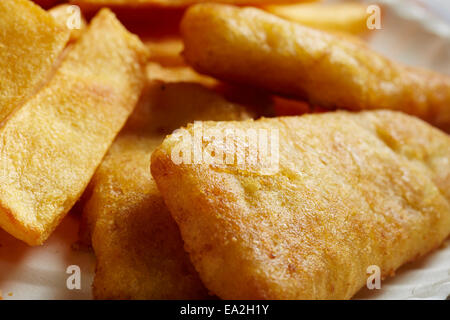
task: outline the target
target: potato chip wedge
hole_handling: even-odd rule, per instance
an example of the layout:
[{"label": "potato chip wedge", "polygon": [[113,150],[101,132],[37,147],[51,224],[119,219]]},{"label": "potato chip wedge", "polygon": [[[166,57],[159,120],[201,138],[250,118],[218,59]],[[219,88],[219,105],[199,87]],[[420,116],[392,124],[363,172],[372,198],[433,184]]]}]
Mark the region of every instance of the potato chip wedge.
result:
[{"label": "potato chip wedge", "polygon": [[48,85],[12,115],[0,130],[0,213],[0,226],[14,236],[31,245],[41,245],[81,195],[114,138],[123,125],[136,104],[144,83],[144,74],[143,65],[146,59],[147,51],[137,37],[127,32],[110,11],[105,8],[93,20],[90,27],[69,53]]},{"label": "potato chip wedge", "polygon": [[181,29],[185,45],[184,54],[186,60],[198,71],[225,80],[262,87],[275,92],[307,100],[310,104],[330,108],[341,108],[354,110],[377,109],[392,109],[405,112],[419,117],[445,130],[450,130],[450,77],[424,70],[405,66],[382,57],[365,46],[355,42],[285,20],[255,8],[240,8],[216,4],[203,4],[190,7],[182,20]]},{"label": "potato chip wedge", "polygon": [[366,11],[368,6],[360,3],[332,3],[328,4],[318,3],[296,3],[298,4],[276,5],[269,5],[264,7],[264,10],[286,19],[311,27],[332,32],[343,32],[356,35],[362,34],[368,31],[367,24],[368,15]]},{"label": "potato chip wedge", "polygon": [[[237,122],[200,122],[167,137],[152,155],[151,172],[180,231],[191,260],[207,289],[224,299],[349,299],[367,282],[367,267],[378,266],[383,277],[390,275],[403,264],[419,257],[438,247],[450,232],[450,137],[419,119],[394,111],[372,111],[353,113],[341,112]],[[261,155],[267,155],[261,145],[263,132],[278,132],[278,139],[271,140],[278,145],[278,169],[268,174]],[[248,151],[243,165],[239,165],[237,155],[228,162],[222,162],[228,150],[242,150]],[[187,154],[195,150],[204,157],[195,163],[195,152],[191,161],[179,161],[179,153]],[[217,133],[229,132],[229,140],[210,149],[211,141],[217,141]],[[257,148],[251,153],[250,132],[257,132]],[[207,161],[206,152],[210,156],[222,154],[216,161]],[[216,132],[212,137],[206,132]],[[191,138],[190,144],[184,134]]]},{"label": "potato chip wedge", "polygon": [[50,77],[53,67],[57,62],[69,38],[69,33],[67,29],[61,26],[45,11],[30,1],[26,0],[1,0],[0,5],[0,118],[0,123],[16,108],[33,95]]},{"label": "potato chip wedge", "polygon": [[98,299],[204,299],[209,297],[186,253],[177,226],[166,207],[149,170],[149,162],[152,151],[161,143],[165,136],[177,128],[197,119],[237,120],[250,118],[251,114],[242,106],[228,102],[218,94],[198,84],[190,83],[166,83],[158,81],[152,81],[144,92],[138,105],[124,128],[118,136],[91,181],[82,217],[81,237],[85,243],[89,241],[92,233],[92,244],[97,260],[96,273],[93,286],[94,297]]}]

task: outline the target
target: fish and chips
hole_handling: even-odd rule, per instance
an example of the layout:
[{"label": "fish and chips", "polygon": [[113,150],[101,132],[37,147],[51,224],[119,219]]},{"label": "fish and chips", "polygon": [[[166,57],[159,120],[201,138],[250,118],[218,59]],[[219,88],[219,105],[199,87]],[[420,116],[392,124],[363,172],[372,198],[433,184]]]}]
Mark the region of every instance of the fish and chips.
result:
[{"label": "fish and chips", "polygon": [[70,210],[74,218],[80,212],[79,243],[74,248],[91,247],[97,261],[92,289],[94,299],[351,299],[367,282],[368,270],[375,266],[384,278],[392,276],[401,266],[439,248],[450,233],[450,135],[450,86],[449,76],[391,61],[369,47],[368,6],[356,3],[313,3],[297,0],[35,0],[0,0],[0,228],[31,246],[42,245]]}]

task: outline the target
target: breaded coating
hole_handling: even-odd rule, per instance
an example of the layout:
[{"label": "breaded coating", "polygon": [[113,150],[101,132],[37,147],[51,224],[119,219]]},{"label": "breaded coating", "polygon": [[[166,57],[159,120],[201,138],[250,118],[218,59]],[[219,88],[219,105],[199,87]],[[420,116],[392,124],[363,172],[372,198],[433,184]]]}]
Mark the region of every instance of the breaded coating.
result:
[{"label": "breaded coating", "polygon": [[16,108],[33,95],[49,78],[55,65],[69,38],[69,31],[57,23],[52,16],[30,1],[26,0],[0,0],[0,123]]},{"label": "breaded coating", "polygon": [[[368,111],[359,113],[339,112],[238,122],[201,122],[203,130],[274,130],[279,131],[279,168],[272,174],[263,173],[261,163],[249,163],[243,167],[233,163],[229,164],[173,161],[174,150],[188,150],[178,134],[169,135],[152,155],[151,171],[170,211],[180,228],[181,234],[194,265],[206,287],[222,299],[349,299],[367,282],[366,269],[373,264],[379,266],[383,277],[391,275],[403,264],[419,257],[438,247],[450,232],[450,137],[419,119],[394,111]],[[231,146],[246,145],[248,140],[242,135],[231,136]],[[208,152],[218,154],[224,145],[216,144],[216,148]],[[192,135],[195,126],[188,126],[187,131]],[[205,151],[209,140],[200,145]],[[258,148],[256,153],[259,157],[263,149]]]},{"label": "breaded coating", "polygon": [[185,44],[184,55],[186,59],[197,71],[225,80],[262,87],[274,92],[307,100],[310,104],[330,108],[341,108],[354,110],[377,109],[391,109],[408,113],[419,117],[445,130],[450,130],[450,77],[424,70],[405,66],[387,59],[355,41],[350,41],[319,30],[312,29],[280,18],[255,8],[240,8],[216,4],[203,4],[190,7],[181,22],[181,30]]},{"label": "breaded coating", "polygon": [[81,10],[75,6],[67,4],[62,4],[52,8],[48,11],[53,17],[61,26],[70,30],[70,41],[75,41],[79,39],[85,29],[86,29],[87,23],[81,12]]},{"label": "breaded coating", "polygon": [[143,65],[146,60],[147,51],[138,38],[127,31],[109,10],[104,9],[94,18],[89,28],[69,53],[48,85],[12,115],[0,130],[0,222],[0,226],[14,236],[31,245],[42,244],[81,195],[116,135],[127,119],[137,102],[144,83],[144,74]]},{"label": "breaded coating", "polygon": [[357,35],[362,34],[368,31],[367,24],[368,15],[366,11],[367,5],[359,3],[295,3],[297,4],[277,5],[269,5],[264,7],[264,10],[286,19],[311,27],[332,32],[344,32]]},{"label": "breaded coating", "polygon": [[[142,0],[70,0],[70,2],[81,6],[99,7],[104,6],[127,7],[151,7],[174,8],[185,8],[191,5],[204,2],[212,2],[225,3],[239,5],[259,5],[263,4],[286,3],[297,3],[303,1],[301,0],[211,0]],[[302,0],[304,1],[314,1],[316,0]]]},{"label": "breaded coating", "polygon": [[138,105],[123,130],[118,136],[90,183],[87,202],[84,208],[81,235],[85,242],[93,232],[92,245],[97,258],[97,265],[93,288],[94,297],[98,299],[204,299],[209,297],[186,253],[176,224],[169,213],[150,173],[149,164],[152,151],[161,143],[165,136],[177,128],[197,119],[233,120],[248,119],[250,115],[243,106],[230,103],[219,95],[197,84],[189,83],[164,83],[155,81],[145,90]]}]

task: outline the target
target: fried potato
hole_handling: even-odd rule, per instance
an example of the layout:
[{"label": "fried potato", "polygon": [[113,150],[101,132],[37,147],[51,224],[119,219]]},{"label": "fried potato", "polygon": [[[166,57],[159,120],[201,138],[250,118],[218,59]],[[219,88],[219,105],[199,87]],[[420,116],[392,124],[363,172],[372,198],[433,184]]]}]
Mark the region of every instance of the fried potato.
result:
[{"label": "fried potato", "polygon": [[[202,122],[203,132],[232,130],[236,133],[227,144],[227,148],[243,146],[249,141],[235,130],[276,130],[279,134],[279,162],[278,171],[266,175],[260,162],[238,166],[236,161],[228,164],[197,162],[177,162],[172,160],[174,151],[189,152],[188,145],[175,134],[168,136],[152,156],[151,171],[170,211],[180,228],[181,234],[194,265],[206,287],[222,299],[349,299],[366,283],[368,266],[375,265],[381,269],[382,276],[390,275],[403,264],[425,254],[440,245],[450,232],[450,136],[417,119],[401,113],[389,111],[368,111],[360,113],[339,112],[238,122]],[[209,153],[224,151],[224,146],[218,143]],[[188,126],[187,132],[192,135],[195,126]],[[209,141],[199,142],[204,151]],[[255,157],[261,155],[262,149],[257,149]]]},{"label": "fried potato", "polygon": [[150,54],[150,60],[163,66],[168,67],[183,67],[187,66],[181,54],[183,49],[183,43],[181,37],[168,37],[170,38],[152,39],[144,44],[149,48]]},{"label": "fried potato", "polygon": [[27,0],[0,0],[0,7],[0,123],[17,107],[34,94],[48,79],[54,66],[63,50],[69,38],[69,31],[63,28],[46,12],[38,6]]},{"label": "fried potato", "polygon": [[366,23],[368,15],[366,11],[367,6],[359,3],[337,3],[333,4],[313,3],[302,3],[300,4],[276,5],[269,5],[264,7],[264,10],[286,19],[308,26],[315,28],[333,32],[344,32],[357,35],[364,33],[368,30]]},{"label": "fried potato", "polygon": [[105,9],[100,12],[82,38],[73,47],[48,85],[12,115],[0,130],[0,222],[0,226],[14,236],[31,245],[41,245],[77,200],[85,188],[114,138],[123,125],[136,104],[144,83],[144,74],[143,65],[147,59],[144,45],[133,35],[127,32],[110,11]]},{"label": "fried potato", "polygon": [[76,41],[80,37],[82,33],[85,29],[87,24],[85,19],[82,14],[80,8],[73,5],[66,4],[62,4],[52,8],[48,11],[58,23],[64,27],[70,29],[70,41]]},{"label": "fried potato", "polygon": [[[112,6],[119,7],[123,6],[127,7],[146,6],[156,7],[179,8],[184,8],[194,4],[205,2],[209,2],[212,0],[70,0],[71,4],[72,3],[78,4],[82,6],[94,6],[98,7],[103,6]],[[224,3],[240,5],[259,5],[263,4],[284,3],[297,3],[303,0],[213,0],[213,2],[217,2]],[[316,1],[314,0],[305,0],[308,1]]]},{"label": "fried potato", "polygon": [[422,118],[446,130],[450,130],[450,78],[446,76],[392,62],[356,42],[337,37],[327,33],[284,20],[255,8],[241,8],[215,4],[203,4],[190,7],[182,20],[181,29],[185,45],[184,54],[187,61],[198,71],[225,80],[262,87],[274,92],[307,100],[310,104],[330,108],[341,108],[354,110],[373,109],[392,109],[405,112]]},{"label": "fried potato", "polygon": [[184,250],[178,228],[169,213],[149,171],[149,162],[152,151],[161,143],[165,136],[177,128],[197,119],[235,120],[251,118],[243,106],[230,103],[217,94],[198,84],[188,83],[166,83],[153,80],[142,96],[140,102],[112,146],[90,183],[87,202],[83,210],[81,235],[85,242],[90,241],[90,234],[93,233],[92,243],[97,259],[97,265],[93,288],[95,299],[208,299],[208,294]]},{"label": "fried potato", "polygon": [[217,80],[208,76],[199,74],[186,64],[181,54],[183,47],[182,39],[178,37],[170,37],[168,38],[154,39],[145,42],[146,45],[150,52],[149,62],[146,67],[147,77],[150,80],[157,80],[165,82],[193,82],[202,84],[211,88],[218,84]]}]

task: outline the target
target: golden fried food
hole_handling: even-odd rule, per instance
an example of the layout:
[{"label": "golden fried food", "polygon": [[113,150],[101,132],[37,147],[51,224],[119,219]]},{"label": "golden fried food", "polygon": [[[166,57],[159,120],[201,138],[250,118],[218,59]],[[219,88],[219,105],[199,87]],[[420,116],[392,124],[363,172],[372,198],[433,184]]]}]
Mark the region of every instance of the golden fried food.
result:
[{"label": "golden fried food", "polygon": [[[214,162],[177,161],[177,151],[189,152],[191,146],[176,134],[169,135],[152,155],[151,171],[170,211],[179,226],[186,249],[205,286],[212,292],[225,299],[349,299],[367,282],[367,267],[374,265],[379,267],[383,277],[390,275],[400,266],[437,248],[450,232],[450,136],[416,118],[398,112],[386,111],[369,111],[359,113],[339,112],[238,122],[202,122],[196,126],[203,129],[200,134],[211,130],[236,132],[225,145],[218,142],[207,152],[225,155],[227,150],[237,150],[248,143],[250,135],[239,135],[237,131],[261,130],[278,132],[278,170],[267,175],[262,161],[254,162],[246,161],[244,167],[235,161],[221,164],[218,157]],[[206,150],[210,140],[200,142],[200,149]],[[259,147],[253,155],[259,160],[263,149]],[[195,126],[188,126],[186,132],[192,136]]]},{"label": "golden fried food", "polygon": [[53,68],[65,46],[69,37],[69,31],[63,28],[46,12],[38,6],[27,0],[0,0],[0,7],[0,123],[4,120],[12,111],[35,93],[49,78]]},{"label": "golden fried food", "polygon": [[269,5],[264,7],[264,10],[286,19],[319,29],[334,32],[344,32],[357,35],[364,33],[368,30],[366,22],[368,15],[366,11],[367,6],[359,3],[337,3],[333,4],[313,3],[279,5]]},{"label": "golden fried food", "polygon": [[153,62],[158,63],[164,66],[169,67],[182,67],[187,66],[181,54],[183,49],[183,43],[181,37],[169,37],[171,38],[151,39],[150,41],[146,41],[145,44],[150,52],[150,60]]},{"label": "golden fried food", "polygon": [[64,27],[70,29],[70,41],[76,41],[80,37],[87,24],[79,8],[73,5],[66,4],[62,4],[52,8],[48,11],[58,23]]},{"label": "golden fried food", "polygon": [[150,52],[149,62],[146,67],[147,77],[150,80],[157,80],[167,82],[195,82],[212,88],[218,84],[217,80],[208,76],[199,74],[186,64],[181,54],[183,47],[182,39],[178,37],[172,37],[170,38],[163,38],[155,40],[146,41],[145,43]]},{"label": "golden fried food", "polygon": [[145,63],[147,53],[144,46],[137,37],[128,33],[110,11],[106,9],[100,12],[82,38],[73,47],[48,85],[12,115],[0,130],[0,226],[8,232],[31,245],[42,244],[77,200],[85,188],[114,138],[123,125],[136,104],[144,83],[143,63]]},{"label": "golden fried food", "polygon": [[[184,8],[194,4],[205,2],[211,2],[211,0],[70,0],[70,2],[83,6],[114,6],[119,7],[123,6],[125,7],[148,6],[156,7],[177,8]],[[303,1],[301,0],[213,0],[213,2],[226,3],[230,4],[243,5],[259,5],[263,4],[284,3],[297,3]],[[304,1],[314,1],[316,0],[302,0]]]},{"label": "golden fried food", "polygon": [[392,109],[405,112],[422,118],[446,130],[450,130],[450,78],[446,76],[392,62],[354,41],[350,41],[282,19],[255,8],[243,8],[214,4],[203,4],[190,7],[182,20],[181,29],[185,45],[184,54],[186,59],[197,71],[222,79],[262,87],[271,91],[307,100],[312,105],[317,105],[327,108],[341,108],[354,110],[375,109]]},{"label": "golden fried food", "polygon": [[141,97],[140,102],[117,138],[91,181],[83,213],[81,235],[84,242],[88,242],[92,233],[92,245],[97,258],[97,265],[93,288],[94,297],[98,299],[200,299],[208,298],[208,293],[201,282],[184,249],[177,225],[173,220],[150,174],[149,162],[152,151],[161,143],[165,136],[177,128],[197,119],[234,120],[247,119],[251,116],[242,106],[230,103],[219,95],[197,84],[189,83],[168,83],[152,81]]}]

